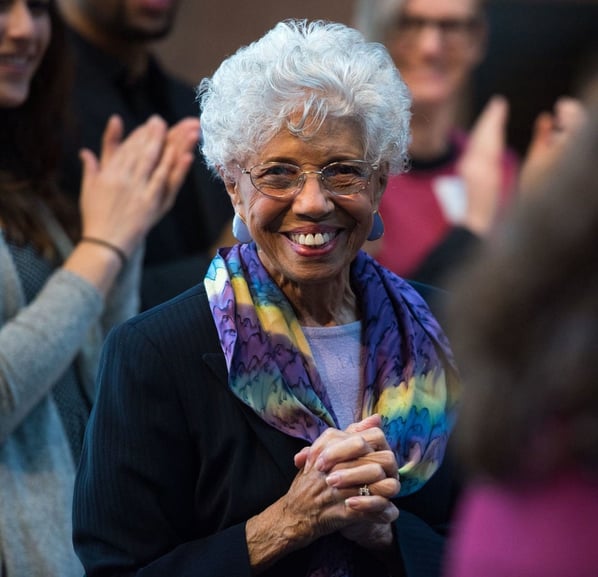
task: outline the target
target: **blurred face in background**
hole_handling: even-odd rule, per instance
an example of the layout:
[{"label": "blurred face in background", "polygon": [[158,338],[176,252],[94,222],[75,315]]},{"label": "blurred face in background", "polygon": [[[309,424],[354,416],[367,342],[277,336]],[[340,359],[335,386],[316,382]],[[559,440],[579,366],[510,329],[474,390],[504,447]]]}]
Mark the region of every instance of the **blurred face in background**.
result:
[{"label": "blurred face in background", "polygon": [[77,3],[81,12],[107,35],[124,39],[146,41],[159,39],[168,35],[174,22],[180,0],[64,0],[63,3],[73,2]]},{"label": "blurred face in background", "polygon": [[389,26],[385,38],[386,45],[412,94],[414,106],[440,105],[455,98],[465,85],[473,69],[479,62],[483,56],[486,32],[484,22],[480,12],[479,0],[405,0]]},{"label": "blurred face in background", "polygon": [[49,0],[6,0],[0,2],[0,106],[6,108],[17,107],[24,103],[28,96],[32,79],[43,58],[51,38],[51,25],[49,13]]}]

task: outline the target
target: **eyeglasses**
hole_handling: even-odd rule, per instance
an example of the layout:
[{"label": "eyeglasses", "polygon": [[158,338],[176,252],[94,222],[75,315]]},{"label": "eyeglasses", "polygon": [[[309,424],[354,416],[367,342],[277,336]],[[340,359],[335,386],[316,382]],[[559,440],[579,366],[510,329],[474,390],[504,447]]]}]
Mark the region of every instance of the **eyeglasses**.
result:
[{"label": "eyeglasses", "polygon": [[416,16],[402,15],[396,20],[395,29],[400,35],[400,39],[407,43],[415,41],[426,27],[432,27],[438,30],[446,43],[452,47],[462,44],[469,39],[472,32],[477,29],[481,22],[479,15],[463,18],[453,18],[437,19],[420,17]]},{"label": "eyeglasses", "polygon": [[348,160],[329,163],[319,170],[302,170],[299,166],[290,163],[270,162],[259,164],[247,169],[239,166],[242,174],[248,174],[253,185],[258,191],[269,197],[279,199],[295,196],[302,189],[307,174],[317,174],[326,190],[336,195],[343,196],[354,195],[363,191],[369,184],[373,172],[378,169],[378,165],[370,163],[364,160]]}]

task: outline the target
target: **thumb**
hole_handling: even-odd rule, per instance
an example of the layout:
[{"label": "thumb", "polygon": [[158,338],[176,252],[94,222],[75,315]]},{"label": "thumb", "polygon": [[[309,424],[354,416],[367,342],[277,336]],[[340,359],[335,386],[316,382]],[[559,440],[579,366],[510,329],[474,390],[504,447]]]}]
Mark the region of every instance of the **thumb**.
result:
[{"label": "thumb", "polygon": [[95,154],[89,149],[85,148],[80,150],[79,155],[82,165],[82,170],[83,174],[82,181],[82,185],[84,188],[85,183],[89,181],[96,174],[99,169],[99,165],[98,160]]},{"label": "thumb", "polygon": [[102,138],[101,159],[102,163],[108,162],[116,151],[121,143],[123,138],[124,130],[123,120],[117,115],[112,115],[109,119],[104,130]]},{"label": "thumb", "polygon": [[468,147],[477,147],[479,152],[484,151],[488,154],[500,154],[505,146],[506,132],[506,126],[508,115],[508,102],[503,96],[494,96],[484,108],[470,133],[470,137]]}]

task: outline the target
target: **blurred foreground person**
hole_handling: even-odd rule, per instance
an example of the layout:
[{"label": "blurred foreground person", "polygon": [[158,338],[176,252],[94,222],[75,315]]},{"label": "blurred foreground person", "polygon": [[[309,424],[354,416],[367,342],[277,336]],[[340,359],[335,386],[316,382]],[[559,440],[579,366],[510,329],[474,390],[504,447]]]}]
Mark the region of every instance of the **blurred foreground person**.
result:
[{"label": "blurred foreground person", "polygon": [[593,577],[598,566],[598,375],[598,269],[595,262],[598,243],[598,185],[596,161],[598,154],[598,109],[594,104],[586,124],[541,180],[532,179],[538,186],[455,284],[451,328],[464,382],[463,404],[456,437],[460,458],[467,468],[469,483],[461,503],[447,565],[446,577],[562,577]]}]

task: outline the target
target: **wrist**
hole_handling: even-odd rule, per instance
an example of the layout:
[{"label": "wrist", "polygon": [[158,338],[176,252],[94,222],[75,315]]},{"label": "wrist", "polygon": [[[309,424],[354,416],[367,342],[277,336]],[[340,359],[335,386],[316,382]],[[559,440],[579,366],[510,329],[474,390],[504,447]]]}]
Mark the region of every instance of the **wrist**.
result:
[{"label": "wrist", "polygon": [[117,245],[111,242],[101,238],[93,236],[85,235],[81,237],[80,242],[87,243],[91,243],[96,245],[101,246],[109,250],[117,256],[121,264],[121,268],[124,268],[128,263],[128,257],[124,250]]}]

